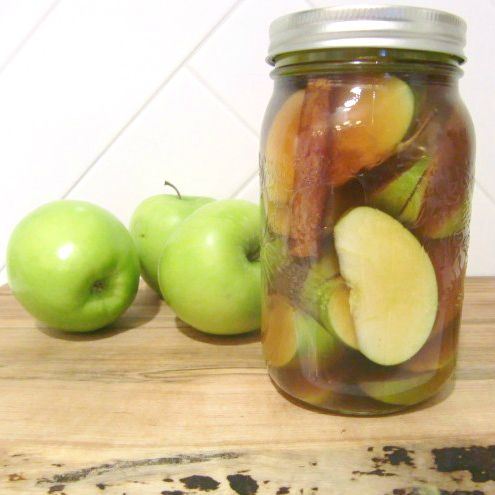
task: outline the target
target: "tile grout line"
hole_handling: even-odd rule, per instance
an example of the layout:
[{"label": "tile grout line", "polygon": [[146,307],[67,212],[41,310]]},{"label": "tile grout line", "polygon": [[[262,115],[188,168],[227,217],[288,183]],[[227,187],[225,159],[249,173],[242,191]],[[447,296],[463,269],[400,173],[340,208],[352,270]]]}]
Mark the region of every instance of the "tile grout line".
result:
[{"label": "tile grout line", "polygon": [[258,169],[257,169],[249,175],[247,179],[243,181],[239,187],[228,197],[232,198],[236,198],[251,182],[258,174]]},{"label": "tile grout line", "polygon": [[228,111],[240,122],[257,138],[259,138],[259,132],[251,126],[221,95],[221,94],[214,89],[190,64],[186,64],[185,66],[196,79],[202,85],[221,103],[225,106]]},{"label": "tile grout line", "polygon": [[31,28],[27,33],[15,47],[13,51],[9,54],[6,60],[0,67],[0,75],[4,72],[13,60],[17,55],[23,48],[44,22],[53,12],[57,6],[61,3],[61,0],[55,0],[34,24]]},{"label": "tile grout line", "polygon": [[492,204],[494,207],[495,205],[495,197],[476,179],[475,178],[475,183],[481,191]]},{"label": "tile grout line", "polygon": [[113,145],[125,132],[154,99],[161,91],[186,64],[192,56],[196,53],[206,40],[212,36],[224,23],[239,6],[245,0],[236,0],[220,19],[199,41],[165,78],[151,93],[140,106],[131,116],[128,120],[116,133],[96,156],[82,173],[66,191],[61,197],[65,199],[81,182]]},{"label": "tile grout line", "polygon": [[[196,78],[199,83],[205,87],[211,94],[217,100],[243,125],[255,136],[258,141],[259,135],[258,131],[251,126],[220,94],[188,63],[186,67],[192,75]],[[229,198],[235,198],[251,181],[258,172],[257,170],[250,174],[247,179],[241,182],[241,185],[236,188],[229,196]]]}]

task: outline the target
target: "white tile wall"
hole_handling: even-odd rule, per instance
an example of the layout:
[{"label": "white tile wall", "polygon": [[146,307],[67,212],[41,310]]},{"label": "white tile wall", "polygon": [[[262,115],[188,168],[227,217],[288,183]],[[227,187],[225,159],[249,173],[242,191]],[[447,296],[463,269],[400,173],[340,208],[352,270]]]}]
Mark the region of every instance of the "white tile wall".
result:
[{"label": "white tile wall", "polygon": [[[270,69],[264,62],[269,22],[278,15],[328,3],[323,0],[180,0],[1,0],[0,13],[0,270],[4,264],[6,243],[14,225],[30,210],[43,202],[62,197],[76,197],[94,201],[112,210],[126,223],[139,200],[160,191],[165,178],[178,184],[185,193],[226,197],[233,196],[257,200],[257,139],[263,112],[271,92]],[[495,132],[495,71],[490,69],[495,38],[495,0],[406,0],[387,0],[387,3],[402,3],[442,8],[462,15],[469,23],[466,73],[462,83],[463,95],[472,112],[477,130],[477,185],[474,200],[469,273],[495,275],[495,153],[492,143]],[[0,284],[6,280],[5,270],[0,272]]]}]

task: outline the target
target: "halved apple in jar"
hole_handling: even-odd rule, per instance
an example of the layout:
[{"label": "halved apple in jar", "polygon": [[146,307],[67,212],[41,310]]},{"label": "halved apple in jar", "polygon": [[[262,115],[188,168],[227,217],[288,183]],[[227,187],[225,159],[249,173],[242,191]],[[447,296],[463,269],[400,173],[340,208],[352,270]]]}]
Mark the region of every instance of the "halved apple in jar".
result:
[{"label": "halved apple in jar", "polygon": [[410,127],[415,112],[415,101],[413,92],[407,83],[398,78],[389,76],[359,78],[354,84],[347,84],[339,88],[337,105],[334,114],[334,135],[330,177],[331,184],[335,186],[342,185],[362,170],[373,168],[382,163],[394,153]]},{"label": "halved apple in jar", "polygon": [[418,240],[398,221],[380,210],[368,207],[357,207],[345,214],[336,225],[334,234],[341,275],[349,289],[349,302],[359,350],[370,360],[384,366],[396,365],[408,360],[418,352],[427,340],[432,330],[438,307],[438,288],[434,269],[430,259]]}]

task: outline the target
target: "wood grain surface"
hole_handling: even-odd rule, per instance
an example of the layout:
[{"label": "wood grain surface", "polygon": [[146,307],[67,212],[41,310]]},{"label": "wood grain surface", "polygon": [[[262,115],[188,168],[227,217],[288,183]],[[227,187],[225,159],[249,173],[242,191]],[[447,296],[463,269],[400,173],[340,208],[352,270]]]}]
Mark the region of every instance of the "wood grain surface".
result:
[{"label": "wood grain surface", "polygon": [[150,290],[142,287],[134,304],[111,329],[89,335],[68,335],[39,326],[26,314],[5,287],[0,289],[0,494],[23,494],[182,495],[189,494],[286,495],[495,495],[495,278],[474,278],[467,282],[457,382],[452,390],[416,409],[386,417],[358,418],[327,414],[294,404],[276,391],[265,371],[258,334],[232,338],[207,337],[185,326]]}]

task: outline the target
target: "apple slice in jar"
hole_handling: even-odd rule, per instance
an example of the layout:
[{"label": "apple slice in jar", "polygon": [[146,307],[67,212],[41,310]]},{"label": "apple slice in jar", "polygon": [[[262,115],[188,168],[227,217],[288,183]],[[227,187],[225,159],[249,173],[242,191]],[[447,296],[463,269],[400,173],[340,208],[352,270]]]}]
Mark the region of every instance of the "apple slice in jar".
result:
[{"label": "apple slice in jar", "polygon": [[340,219],[335,228],[335,243],[341,274],[350,290],[349,302],[359,349],[371,361],[384,366],[396,365],[408,360],[421,349],[431,333],[438,308],[438,288],[434,269],[430,259],[418,241],[401,223],[380,210],[368,207],[358,207],[351,210]]},{"label": "apple slice in jar", "polygon": [[409,406],[425,401],[435,395],[452,374],[454,367],[454,359],[446,366],[438,371],[431,371],[393,379],[385,376],[381,379],[365,381],[360,384],[362,390],[370,397],[378,401],[390,404]]},{"label": "apple slice in jar", "polygon": [[370,206],[377,208],[385,212],[404,223],[409,224],[415,223],[419,215],[425,188],[426,181],[422,181],[425,175],[427,169],[431,162],[430,158],[425,156],[416,162],[408,169],[381,187],[375,190],[370,193]]},{"label": "apple slice in jar", "polygon": [[330,175],[330,181],[333,186],[342,185],[362,170],[373,168],[382,163],[395,152],[410,127],[414,114],[415,101],[413,92],[407,83],[396,77],[386,76],[368,77],[356,80],[353,84],[347,83],[338,88],[336,109],[332,117],[334,131]]},{"label": "apple slice in jar", "polygon": [[275,367],[282,367],[287,365],[295,356],[297,352],[297,339],[294,321],[295,309],[288,298],[279,294],[272,294],[267,296],[262,307],[262,317],[261,334],[262,338],[264,355],[268,365]]},{"label": "apple slice in jar", "polygon": [[427,124],[418,137],[420,143],[412,143],[408,146],[413,150],[400,152],[405,155],[413,153],[421,145],[428,153],[405,171],[391,178],[381,186],[373,188],[370,194],[370,205],[381,209],[413,228],[424,237],[438,239],[448,237],[462,231],[468,224],[470,213],[471,192],[470,185],[472,172],[472,157],[469,153],[471,136],[470,130],[464,123],[458,112],[454,112],[449,118],[434,118]]},{"label": "apple slice in jar", "polygon": [[302,311],[298,310],[295,314],[295,325],[298,344],[298,355],[301,366],[311,374],[317,374],[320,369],[327,369],[336,363],[342,354],[342,347],[333,334],[326,329],[310,316]]},{"label": "apple slice in jar", "polygon": [[325,367],[336,361],[341,352],[335,337],[310,316],[302,311],[295,308],[287,297],[279,294],[272,294],[267,296],[263,310],[262,323],[262,339],[264,346],[265,357],[269,365],[276,367],[285,367],[297,356],[299,360],[304,362],[306,367],[317,370],[321,362]]},{"label": "apple slice in jar", "polygon": [[265,191],[264,206],[268,225],[273,232],[282,235],[288,235],[290,230],[290,204],[294,187],[295,163],[301,113],[305,94],[305,90],[298,90],[288,97],[277,112],[269,128],[264,149],[264,163],[262,169],[263,173],[262,177]]}]

